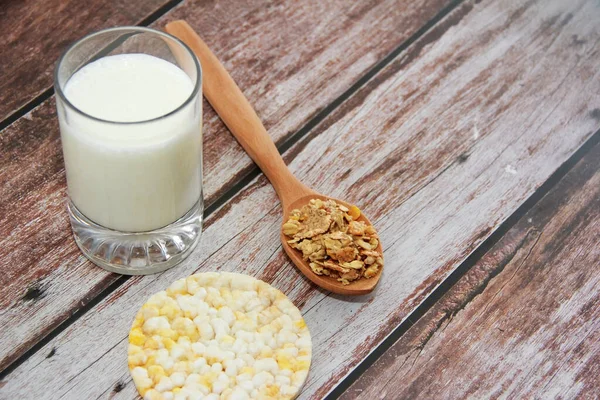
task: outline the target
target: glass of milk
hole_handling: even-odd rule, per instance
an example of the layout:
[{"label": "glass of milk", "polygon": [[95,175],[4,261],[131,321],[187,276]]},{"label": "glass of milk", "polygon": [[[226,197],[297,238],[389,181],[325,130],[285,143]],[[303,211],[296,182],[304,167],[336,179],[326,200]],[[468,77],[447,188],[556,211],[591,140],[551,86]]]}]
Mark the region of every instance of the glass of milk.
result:
[{"label": "glass of milk", "polygon": [[185,258],[197,244],[201,232],[203,208],[202,185],[202,76],[199,62],[191,50],[175,37],[159,31],[138,27],[124,27],[105,30],[87,36],[70,47],[59,60],[55,73],[56,102],[66,171],[68,195],[68,210],[75,241],[86,257],[107,270],[124,274],[150,274],[170,268]]}]

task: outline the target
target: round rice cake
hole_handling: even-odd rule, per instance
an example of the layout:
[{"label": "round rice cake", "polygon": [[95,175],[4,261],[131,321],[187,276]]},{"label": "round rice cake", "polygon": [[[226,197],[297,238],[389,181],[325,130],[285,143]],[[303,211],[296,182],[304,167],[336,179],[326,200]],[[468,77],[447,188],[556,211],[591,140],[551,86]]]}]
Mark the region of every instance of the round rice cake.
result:
[{"label": "round rice cake", "polygon": [[216,399],[230,400],[247,399],[289,399],[295,397],[306,380],[311,361],[312,346],[310,334],[300,312],[283,293],[264,282],[243,274],[210,272],[196,274],[174,282],[166,291],[159,292],[150,297],[137,314],[129,333],[128,364],[135,386],[144,400],[170,399],[177,400]]}]

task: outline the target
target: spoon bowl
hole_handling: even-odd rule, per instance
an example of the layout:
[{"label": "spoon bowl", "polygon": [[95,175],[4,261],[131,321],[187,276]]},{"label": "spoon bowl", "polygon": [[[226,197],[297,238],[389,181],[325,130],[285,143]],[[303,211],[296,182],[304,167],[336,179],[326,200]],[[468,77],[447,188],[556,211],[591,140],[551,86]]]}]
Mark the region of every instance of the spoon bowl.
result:
[{"label": "spoon bowl", "polygon": [[[166,31],[179,39],[191,48],[200,60],[202,70],[204,95],[234,136],[270,181],[282,203],[283,213],[283,225],[288,219],[290,212],[307,204],[312,199],[331,199],[347,207],[352,206],[347,202],[322,195],[307,187],[290,172],[275,145],[252,107],[230,75],[209,48],[185,21],[179,20],[167,24]],[[378,284],[383,268],[372,278],[361,278],[344,285],[333,278],[318,275],[313,272],[298,250],[292,248],[287,242],[287,238],[280,229],[282,246],[292,261],[304,275],[317,285],[331,292],[346,295],[360,295],[368,293]],[[358,220],[370,225],[368,218],[361,214]],[[376,250],[382,254],[382,247],[380,242]]]},{"label": "spoon bowl", "polygon": [[[334,278],[323,275],[318,275],[314,273],[308,264],[302,257],[302,253],[290,246],[288,242],[289,238],[283,234],[283,232],[280,228],[280,237],[283,248],[291,260],[302,273],[315,284],[329,291],[343,295],[359,295],[366,294],[372,291],[379,281],[382,269],[374,276],[370,278],[362,278],[351,282],[347,285],[343,285]],[[329,200],[333,200],[337,203],[349,208],[353,205],[350,203],[314,192],[314,193],[300,197],[283,209],[283,221],[282,225],[287,221],[292,210],[298,209],[307,204],[312,199]],[[367,217],[362,213],[357,220],[372,225]],[[375,250],[383,254],[381,242]]]}]

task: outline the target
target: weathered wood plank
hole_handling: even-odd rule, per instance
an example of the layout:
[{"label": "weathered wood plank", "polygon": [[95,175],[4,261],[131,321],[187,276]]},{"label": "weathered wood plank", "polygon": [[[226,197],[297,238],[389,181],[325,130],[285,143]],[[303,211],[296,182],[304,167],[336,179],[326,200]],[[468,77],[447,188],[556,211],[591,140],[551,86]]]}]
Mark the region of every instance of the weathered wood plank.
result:
[{"label": "weathered wood plank", "polygon": [[[256,108],[275,139],[282,140],[300,128],[320,109],[325,107],[379,60],[409,37],[446,4],[447,0],[386,0],[350,6],[344,1],[322,3],[317,1],[299,3],[291,1],[277,3],[261,1],[196,4],[184,4],[156,24],[161,27],[168,20],[184,17],[202,34],[211,47],[223,60]],[[3,131],[0,140],[0,260],[2,291],[0,295],[0,325],[16,328],[0,331],[0,368],[4,367],[118,278],[86,262],[72,240],[64,204],[65,189],[64,172],[53,98]],[[205,103],[205,191],[209,203],[252,168],[252,163],[209,107]]]},{"label": "weathered wood plank", "polygon": [[0,393],[10,396],[38,396],[52,388],[52,398],[61,396],[87,398],[103,397],[132,398],[135,394],[125,366],[126,340],[129,322],[145,299],[174,280],[198,270],[241,270],[274,284],[288,294],[303,311],[313,336],[314,356],[312,371],[302,397],[321,398],[358,363],[600,126],[598,114],[600,83],[596,66],[600,58],[598,16],[600,10],[594,1],[531,1],[524,5],[492,0],[475,4],[467,2],[407,50],[407,54],[389,66],[285,155],[292,169],[300,178],[320,191],[362,205],[380,231],[387,259],[382,280],[375,293],[354,299],[328,295],[316,289],[292,268],[277,242],[281,213],[274,192],[262,176],[253,181],[246,189],[209,218],[202,243],[184,264],[160,275],[132,278],[1,381]]},{"label": "weathered wood plank", "polygon": [[28,103],[53,85],[53,70],[60,53],[66,49],[71,42],[93,31],[113,26],[138,24],[162,6],[168,4],[169,0],[144,0],[120,2],[112,2],[99,0],[82,2],[77,0],[27,0],[23,1],[3,1],[0,10],[0,53],[3,57],[0,66],[0,121]]},{"label": "weathered wood plank", "polygon": [[600,392],[599,372],[600,354],[600,143],[533,208],[494,246],[428,312],[341,396],[346,399],[405,398],[457,399],[462,398],[596,398]]},{"label": "weathered wood plank", "polygon": [[[452,0],[374,0],[350,3],[342,0],[325,2],[317,0],[304,1],[300,3],[289,0],[276,2],[264,0],[254,0],[249,2],[225,5],[217,2],[205,5],[193,5],[177,8],[157,22],[158,27],[174,20],[185,19],[204,40],[230,73],[251,103],[275,142],[281,143],[344,92],[377,63],[405,41],[449,4]],[[213,112],[209,110],[205,116],[205,191],[209,203],[250,171],[254,164]]]}]

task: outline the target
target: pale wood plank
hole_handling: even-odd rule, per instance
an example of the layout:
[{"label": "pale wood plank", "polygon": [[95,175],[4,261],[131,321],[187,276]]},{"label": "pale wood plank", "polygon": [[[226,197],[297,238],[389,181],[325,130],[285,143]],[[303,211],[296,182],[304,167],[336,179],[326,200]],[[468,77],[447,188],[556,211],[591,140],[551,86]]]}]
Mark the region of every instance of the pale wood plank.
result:
[{"label": "pale wood plank", "polygon": [[598,144],[532,209],[456,283],[448,293],[430,310],[340,397],[347,399],[405,398],[444,399],[481,398],[596,398],[600,390],[598,368],[600,360],[600,145]]},{"label": "pale wood plank", "polygon": [[[320,109],[328,105],[380,59],[399,45],[437,13],[449,1],[443,0],[387,0],[350,6],[345,1],[327,2],[314,1],[301,3],[290,1],[274,4],[268,1],[195,3],[183,4],[154,25],[158,28],[171,19],[185,17],[203,36],[228,67],[269,128],[274,139],[281,141],[300,128]],[[0,260],[2,291],[0,295],[0,325],[15,327],[0,331],[0,369],[8,364],[117,279],[118,275],[107,273],[85,261],[72,240],[64,204],[65,189],[64,172],[53,98],[3,131],[0,140]],[[252,163],[206,103],[204,141],[205,191],[208,204],[252,169]]]},{"label": "pale wood plank", "polygon": [[[314,364],[302,398],[321,398],[406,316],[600,126],[598,112],[600,81],[597,77],[599,27],[594,23],[600,11],[593,1],[541,1],[520,5],[510,1],[466,3],[408,50],[407,54],[382,72],[287,155],[292,171],[318,190],[362,205],[381,233],[387,263],[378,289],[371,295],[350,299],[328,295],[315,289],[290,266],[277,241],[281,213],[274,193],[262,176],[209,219],[202,244],[180,267],[156,276],[133,278],[41,349],[1,382],[0,394],[40,396],[52,388],[52,396],[133,398],[135,392],[125,368],[127,330],[136,311],[147,297],[176,279],[198,270],[241,270],[265,280],[286,292],[304,312],[314,339]],[[574,35],[586,44],[573,45]],[[515,75],[518,82],[505,87]]]},{"label": "pale wood plank", "polygon": [[72,42],[85,35],[103,28],[122,25],[136,25],[169,2],[168,0],[144,0],[117,2],[94,0],[84,2],[76,0],[27,0],[23,1],[3,1],[0,7],[0,53],[3,57],[0,66],[0,122],[50,88],[53,83],[53,70],[58,57]]}]

